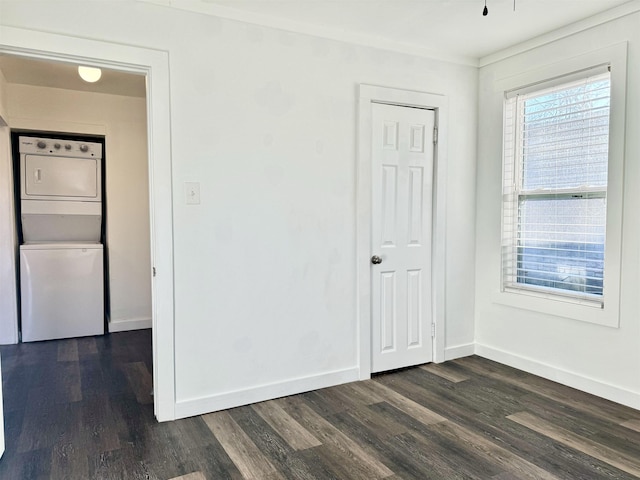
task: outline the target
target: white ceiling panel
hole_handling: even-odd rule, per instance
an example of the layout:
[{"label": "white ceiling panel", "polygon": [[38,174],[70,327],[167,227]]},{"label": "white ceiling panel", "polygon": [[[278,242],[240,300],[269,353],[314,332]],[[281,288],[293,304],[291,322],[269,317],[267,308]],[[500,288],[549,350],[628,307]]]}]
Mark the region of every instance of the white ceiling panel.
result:
[{"label": "white ceiling panel", "polygon": [[485,0],[145,0],[154,3],[298,31],[334,38],[357,39],[357,43],[369,43],[374,46],[389,45],[395,50],[401,50],[404,44],[408,52],[433,53],[435,57],[449,56],[476,60],[559,28],[588,18],[624,4],[640,10],[640,1],[633,0],[514,0],[504,0],[486,0],[489,12],[485,18],[482,14]]}]

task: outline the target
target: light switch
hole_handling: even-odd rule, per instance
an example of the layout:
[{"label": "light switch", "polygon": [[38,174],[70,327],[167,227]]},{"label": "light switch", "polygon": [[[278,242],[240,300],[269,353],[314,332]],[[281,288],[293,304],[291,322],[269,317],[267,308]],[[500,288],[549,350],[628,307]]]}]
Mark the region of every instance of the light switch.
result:
[{"label": "light switch", "polygon": [[184,182],[185,190],[185,198],[186,204],[195,205],[200,204],[200,182]]}]

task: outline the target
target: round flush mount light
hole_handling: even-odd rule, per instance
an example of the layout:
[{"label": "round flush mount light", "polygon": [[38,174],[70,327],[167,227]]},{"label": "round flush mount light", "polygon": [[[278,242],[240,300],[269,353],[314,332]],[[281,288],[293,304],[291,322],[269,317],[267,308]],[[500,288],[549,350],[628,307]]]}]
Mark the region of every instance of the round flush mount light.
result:
[{"label": "round flush mount light", "polygon": [[78,73],[81,78],[85,81],[91,83],[97,82],[101,77],[101,73],[102,75],[101,69],[92,67],[78,66]]}]

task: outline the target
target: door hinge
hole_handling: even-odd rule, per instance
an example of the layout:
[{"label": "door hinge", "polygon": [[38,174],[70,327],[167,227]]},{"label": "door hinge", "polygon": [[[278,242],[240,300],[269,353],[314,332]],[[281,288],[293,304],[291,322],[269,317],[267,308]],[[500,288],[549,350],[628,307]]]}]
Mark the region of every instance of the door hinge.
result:
[{"label": "door hinge", "polygon": [[438,143],[438,127],[436,126],[434,126],[433,135],[433,143],[436,144]]},{"label": "door hinge", "polygon": [[431,326],[431,337],[434,338],[435,338],[436,334],[436,327],[435,323],[432,323]]},{"label": "door hinge", "polygon": [[156,268],[154,267],[152,267],[152,276],[155,277],[156,275]]}]

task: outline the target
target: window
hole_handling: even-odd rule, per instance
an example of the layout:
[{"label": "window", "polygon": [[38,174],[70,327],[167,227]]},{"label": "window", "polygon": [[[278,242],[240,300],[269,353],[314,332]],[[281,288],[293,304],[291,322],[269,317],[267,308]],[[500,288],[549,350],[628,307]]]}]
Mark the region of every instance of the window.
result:
[{"label": "window", "polygon": [[541,293],[604,305],[605,254],[609,152],[610,74],[608,65],[506,93],[504,119],[503,212],[502,245],[502,289]]}]

